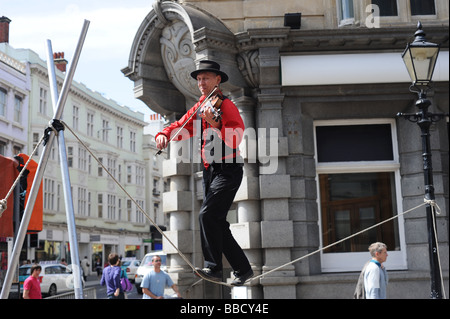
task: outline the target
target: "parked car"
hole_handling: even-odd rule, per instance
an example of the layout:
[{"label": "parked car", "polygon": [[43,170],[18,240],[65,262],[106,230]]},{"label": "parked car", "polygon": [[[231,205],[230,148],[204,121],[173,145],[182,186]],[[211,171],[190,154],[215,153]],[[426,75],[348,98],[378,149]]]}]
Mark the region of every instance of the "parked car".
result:
[{"label": "parked car", "polygon": [[130,282],[134,282],[135,280],[135,275],[137,270],[140,265],[141,261],[134,258],[122,258],[122,263],[121,268],[125,271]]},{"label": "parked car", "polygon": [[[62,293],[74,290],[74,280],[73,275],[71,269],[67,266],[61,264],[55,263],[44,263],[40,264],[42,268],[39,278],[41,286],[41,291],[43,296],[52,296],[58,293]],[[30,276],[31,264],[27,264],[19,267],[19,272],[20,291],[21,296],[23,292],[23,284],[26,279]],[[81,277],[83,288],[85,283]]]},{"label": "parked car", "polygon": [[167,271],[166,270],[167,267],[166,264],[167,257],[165,253],[161,251],[156,251],[158,252],[154,252],[146,254],[142,260],[136,272],[135,279],[135,286],[139,294],[142,294],[142,290],[140,286],[144,276],[152,270],[153,270],[152,260],[153,256],[157,255],[161,257],[161,270]]}]

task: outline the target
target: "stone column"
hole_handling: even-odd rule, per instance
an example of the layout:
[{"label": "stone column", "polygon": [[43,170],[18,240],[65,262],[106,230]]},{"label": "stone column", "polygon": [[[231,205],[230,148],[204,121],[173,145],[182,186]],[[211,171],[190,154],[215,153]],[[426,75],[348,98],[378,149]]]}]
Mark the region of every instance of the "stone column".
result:
[{"label": "stone column", "polygon": [[[176,142],[171,142],[169,153],[169,158],[163,162],[163,173],[165,178],[170,178],[170,191],[163,193],[163,212],[169,216],[169,229],[164,233],[174,245],[174,246],[163,236],[163,242],[164,252],[167,253],[168,263],[168,271],[172,279],[179,287],[180,293],[188,288],[195,280],[192,269],[180,255],[178,249],[192,264],[192,255],[194,251],[195,233],[191,225],[191,219],[193,200],[191,185],[191,162],[189,149],[190,145],[190,140]],[[190,291],[190,298],[194,297]]]},{"label": "stone column", "polygon": [[[261,217],[259,199],[259,187],[257,155],[257,145],[254,115],[256,103],[254,99],[246,96],[241,96],[233,100],[239,110],[245,125],[245,131],[244,138],[240,146],[241,155],[244,160],[244,173],[242,182],[235,199],[237,205],[238,223],[230,225],[231,230],[234,236],[244,251],[250,263],[255,276],[261,274],[262,268],[261,237],[261,228],[260,223]],[[251,281],[247,290],[247,297],[253,299],[258,298],[262,298],[262,290],[258,281]]]},{"label": "stone column", "polygon": [[[258,96],[258,102],[257,119],[260,160],[261,164],[259,178],[261,210],[261,228],[262,248],[264,252],[264,259],[263,274],[281,265],[291,261],[291,249],[294,244],[293,222],[289,216],[289,199],[291,195],[291,185],[290,176],[286,172],[286,159],[288,155],[287,138],[283,136],[283,127],[282,104],[284,99],[279,82],[279,47],[259,48],[260,72],[260,92]],[[264,293],[264,298],[283,298],[291,299],[296,298],[296,285],[298,280],[295,275],[294,266],[290,265],[267,276],[260,280]]]}]

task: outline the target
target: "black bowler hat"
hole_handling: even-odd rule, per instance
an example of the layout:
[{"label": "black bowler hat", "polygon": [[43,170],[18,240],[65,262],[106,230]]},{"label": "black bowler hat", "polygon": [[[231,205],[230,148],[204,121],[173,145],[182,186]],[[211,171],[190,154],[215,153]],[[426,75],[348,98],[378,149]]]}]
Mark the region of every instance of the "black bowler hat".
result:
[{"label": "black bowler hat", "polygon": [[191,77],[197,80],[197,75],[202,72],[213,72],[221,76],[221,83],[225,83],[228,79],[228,75],[222,71],[220,69],[220,65],[217,63],[213,61],[207,60],[203,60],[199,62],[199,64],[198,69],[194,71],[191,73]]}]

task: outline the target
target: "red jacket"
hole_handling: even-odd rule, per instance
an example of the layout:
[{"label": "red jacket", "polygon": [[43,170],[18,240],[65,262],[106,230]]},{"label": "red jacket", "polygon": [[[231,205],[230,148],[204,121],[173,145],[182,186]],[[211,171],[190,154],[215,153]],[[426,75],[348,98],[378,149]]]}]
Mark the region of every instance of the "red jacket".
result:
[{"label": "red jacket", "polygon": [[[222,140],[225,146],[234,150],[231,154],[225,153],[221,160],[229,158],[236,157],[239,153],[238,147],[242,140],[245,127],[243,121],[237,108],[233,102],[229,99],[225,98],[222,103],[221,108],[221,130],[212,128],[207,122],[202,120],[203,132],[202,145],[202,160],[206,169],[209,165],[208,158],[205,154],[205,145],[207,142],[208,131],[212,129],[217,136]],[[189,117],[196,111],[198,107],[204,100],[206,96],[201,96],[198,102],[179,120],[172,123],[161,132],[156,135],[155,139],[161,134],[162,134],[169,138],[176,133],[178,128],[182,126]],[[193,137],[197,134],[194,122],[196,120],[201,120],[201,118],[198,118],[196,113],[183,128],[189,133],[189,137],[180,133],[180,134],[172,140],[176,141],[182,140]]]}]

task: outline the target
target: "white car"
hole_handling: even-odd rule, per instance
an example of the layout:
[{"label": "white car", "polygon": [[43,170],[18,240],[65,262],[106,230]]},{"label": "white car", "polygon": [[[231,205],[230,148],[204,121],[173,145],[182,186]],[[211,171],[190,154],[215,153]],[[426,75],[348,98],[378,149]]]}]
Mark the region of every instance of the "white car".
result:
[{"label": "white car", "polygon": [[139,294],[142,294],[142,290],[140,286],[144,276],[152,270],[153,270],[152,260],[153,256],[157,255],[161,257],[161,270],[167,271],[166,270],[166,257],[167,257],[165,253],[161,251],[157,251],[159,252],[154,252],[146,254],[142,260],[141,263],[136,272],[135,279],[135,286]]},{"label": "white car", "polygon": [[[39,279],[41,286],[41,291],[42,295],[52,296],[57,294],[75,290],[74,289],[74,277],[70,268],[64,265],[56,263],[44,263],[40,265],[42,269],[40,274]],[[31,264],[27,264],[19,267],[19,275],[21,296],[23,292],[23,283],[30,275]],[[81,277],[83,288],[85,283]]]},{"label": "white car", "polygon": [[121,268],[125,271],[130,282],[134,282],[135,278],[135,275],[139,266],[140,266],[141,261],[134,258],[122,258],[121,262],[122,260]]}]

